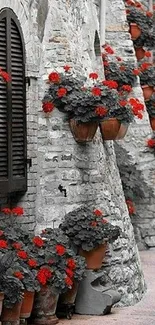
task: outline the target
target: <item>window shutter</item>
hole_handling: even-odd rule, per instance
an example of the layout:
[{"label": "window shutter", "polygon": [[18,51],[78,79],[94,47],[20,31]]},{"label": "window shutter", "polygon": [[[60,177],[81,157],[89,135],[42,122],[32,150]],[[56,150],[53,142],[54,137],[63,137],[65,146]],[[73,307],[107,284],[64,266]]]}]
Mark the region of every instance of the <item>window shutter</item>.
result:
[{"label": "window shutter", "polygon": [[8,9],[5,9],[0,12],[0,67],[11,75],[11,82],[5,84],[1,79],[0,84],[0,193],[10,193],[18,191],[25,191],[27,187],[26,153],[26,98],[25,75],[25,52],[22,33],[18,20],[12,10]]}]

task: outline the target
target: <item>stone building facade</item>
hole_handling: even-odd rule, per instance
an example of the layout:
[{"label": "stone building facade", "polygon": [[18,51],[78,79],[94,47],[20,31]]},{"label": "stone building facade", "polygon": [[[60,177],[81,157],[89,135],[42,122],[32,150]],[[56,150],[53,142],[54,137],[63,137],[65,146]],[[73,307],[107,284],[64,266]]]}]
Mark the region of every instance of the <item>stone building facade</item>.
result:
[{"label": "stone building facade", "polygon": [[[97,43],[100,36],[99,21],[99,1],[85,0],[1,0],[0,9],[7,7],[11,8],[18,17],[23,32],[26,50],[26,74],[29,78],[29,84],[27,84],[27,122],[28,158],[31,159],[31,164],[28,168],[28,190],[23,196],[15,195],[12,199],[23,206],[26,212],[23,218],[23,227],[28,225],[30,229],[35,228],[37,233],[47,226],[58,226],[61,219],[66,212],[78,207],[83,203],[87,203],[91,208],[99,208],[109,215],[109,220],[121,227],[122,233],[119,239],[110,247],[105,266],[105,276],[103,280],[106,285],[110,284],[119,290],[122,294],[121,305],[130,305],[139,301],[143,296],[145,289],[145,285],[137,248],[135,241],[133,229],[126,205],[116,158],[113,142],[102,142],[99,130],[93,142],[84,146],[77,144],[70,133],[68,123],[63,120],[63,116],[56,110],[47,118],[42,111],[41,101],[47,86],[46,82],[48,74],[53,70],[61,71],[66,63],[73,67],[75,74],[80,73],[86,76],[95,69],[103,76],[101,58],[97,50]],[[125,55],[128,54],[134,60],[132,45],[128,32],[125,16],[123,0],[109,0],[108,4],[107,15],[106,39],[119,51]],[[118,145],[117,156],[123,149],[132,158],[126,161],[133,164],[136,149],[142,141],[142,133],[145,138],[147,126],[149,130],[147,115],[142,131],[139,123],[134,126],[125,141]],[[66,198],[59,190],[59,184],[66,188]],[[137,86],[136,92],[141,96],[141,88]],[[136,158],[142,161],[142,156],[137,154]],[[119,167],[122,163],[122,158],[120,153]],[[133,145],[128,145],[131,140]],[[140,133],[141,137],[135,135]]]}]

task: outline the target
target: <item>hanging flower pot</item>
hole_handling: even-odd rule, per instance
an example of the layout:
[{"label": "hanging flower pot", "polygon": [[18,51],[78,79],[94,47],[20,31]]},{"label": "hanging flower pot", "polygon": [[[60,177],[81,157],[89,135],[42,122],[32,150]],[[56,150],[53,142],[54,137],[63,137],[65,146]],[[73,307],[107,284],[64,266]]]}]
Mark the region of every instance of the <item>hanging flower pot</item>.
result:
[{"label": "hanging flower pot", "polygon": [[91,269],[96,270],[101,268],[102,264],[103,261],[106,253],[107,247],[107,243],[103,243],[105,244],[100,244],[98,247],[93,249],[89,251],[86,251],[82,249],[79,250],[79,254],[84,257],[85,257],[86,261],[86,267],[87,269]]},{"label": "hanging flower pot", "polygon": [[24,296],[21,308],[20,314],[20,318],[24,318],[25,319],[30,317],[31,313],[33,307],[34,297],[35,292],[31,292],[26,290],[24,292]]},{"label": "hanging flower pot", "polygon": [[0,292],[0,315],[1,315],[3,303],[4,297],[4,293],[2,292]]},{"label": "hanging flower pot", "polygon": [[124,138],[127,132],[129,126],[130,125],[121,123],[121,125],[117,135],[116,140],[119,140]]},{"label": "hanging flower pot", "polygon": [[143,85],[142,88],[143,94],[145,101],[149,100],[152,95],[154,91],[154,88],[148,85]]},{"label": "hanging flower pot", "polygon": [[135,48],[136,57],[138,61],[139,61],[144,58],[145,54],[145,50],[141,47],[139,48]]},{"label": "hanging flower pot", "polygon": [[108,118],[110,119],[101,122],[100,125],[100,130],[104,141],[105,140],[116,140],[119,130],[120,130],[121,122],[119,121],[115,118]]},{"label": "hanging flower pot", "polygon": [[149,116],[150,124],[153,131],[155,131],[155,117],[153,117]]},{"label": "hanging flower pot", "polygon": [[130,30],[129,31],[131,35],[131,39],[134,40],[136,40],[139,36],[140,38],[141,32],[141,30],[139,26],[135,23],[130,23]]},{"label": "hanging flower pot", "polygon": [[81,123],[77,123],[74,119],[70,119],[69,124],[71,131],[76,142],[81,143],[89,142],[92,141],[95,135],[98,125],[98,123],[96,122]]},{"label": "hanging flower pot", "polygon": [[36,293],[35,297],[34,302],[32,313],[32,320],[33,324],[40,325],[53,325],[58,323],[58,319],[55,314],[58,300],[59,294],[53,291],[53,290],[50,285],[45,285],[41,288],[40,292]]},{"label": "hanging flower pot", "polygon": [[16,325],[20,323],[20,312],[22,304],[22,302],[17,302],[19,303],[15,303],[12,308],[7,308],[3,306],[2,310],[1,321],[4,322],[8,322],[12,323],[16,322]]}]

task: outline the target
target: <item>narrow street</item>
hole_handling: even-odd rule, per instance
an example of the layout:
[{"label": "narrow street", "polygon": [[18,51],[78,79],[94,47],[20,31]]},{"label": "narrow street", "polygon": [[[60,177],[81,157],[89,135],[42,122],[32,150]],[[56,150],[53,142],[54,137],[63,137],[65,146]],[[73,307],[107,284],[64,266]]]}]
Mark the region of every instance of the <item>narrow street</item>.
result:
[{"label": "narrow street", "polygon": [[155,249],[150,251],[146,251],[140,252],[141,259],[146,282],[147,284],[147,292],[143,299],[139,303],[134,306],[122,308],[113,308],[110,315],[96,317],[90,316],[79,316],[75,315],[71,320],[61,320],[58,325],[100,325],[104,324],[109,325],[155,325]]}]

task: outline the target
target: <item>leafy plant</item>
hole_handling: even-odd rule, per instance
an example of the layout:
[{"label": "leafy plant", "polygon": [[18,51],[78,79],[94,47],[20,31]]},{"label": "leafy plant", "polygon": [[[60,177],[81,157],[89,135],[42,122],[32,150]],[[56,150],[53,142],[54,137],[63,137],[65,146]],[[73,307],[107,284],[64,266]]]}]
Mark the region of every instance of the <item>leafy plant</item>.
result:
[{"label": "leafy plant", "polygon": [[108,241],[109,242],[116,240],[120,234],[121,231],[119,227],[113,225],[103,218],[103,213],[99,210],[95,210],[94,212],[85,206],[81,206],[81,207],[65,215],[64,219],[60,225],[60,227],[69,238],[72,244],[78,249],[82,248],[83,249],[89,251],[103,243]]},{"label": "leafy plant", "polygon": [[155,85],[155,66],[150,63],[146,62],[143,62],[140,66],[139,68],[140,74],[139,73],[140,81],[141,85],[148,85],[154,87]]},{"label": "leafy plant", "polygon": [[150,99],[151,100],[146,101],[145,103],[147,111],[150,117],[154,117],[155,119],[155,94],[153,94]]}]

